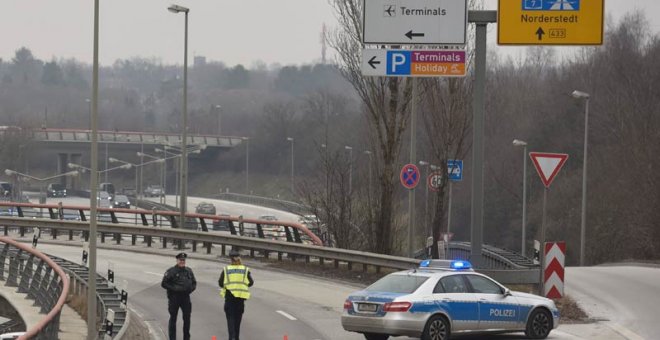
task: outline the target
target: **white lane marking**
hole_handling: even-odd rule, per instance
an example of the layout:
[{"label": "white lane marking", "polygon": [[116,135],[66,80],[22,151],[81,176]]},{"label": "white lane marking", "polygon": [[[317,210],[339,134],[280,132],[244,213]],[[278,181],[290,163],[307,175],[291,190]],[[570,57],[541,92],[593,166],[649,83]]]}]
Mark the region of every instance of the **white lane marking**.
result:
[{"label": "white lane marking", "polygon": [[635,333],[631,330],[619,324],[612,322],[606,322],[605,324],[621,335],[630,340],[643,340],[644,338]]},{"label": "white lane marking", "polygon": [[290,320],[295,321],[298,320],[293,316],[283,311],[279,310],[275,311]]},{"label": "white lane marking", "polygon": [[161,277],[165,274],[160,273],[156,273],[147,271],[145,271],[145,273]]}]

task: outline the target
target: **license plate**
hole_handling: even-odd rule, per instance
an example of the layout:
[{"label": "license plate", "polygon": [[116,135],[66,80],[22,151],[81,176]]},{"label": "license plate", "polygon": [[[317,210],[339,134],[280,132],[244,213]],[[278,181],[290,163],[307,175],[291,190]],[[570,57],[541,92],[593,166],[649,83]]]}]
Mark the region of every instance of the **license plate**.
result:
[{"label": "license plate", "polygon": [[379,305],[375,304],[359,303],[358,306],[358,311],[365,312],[376,312]]}]

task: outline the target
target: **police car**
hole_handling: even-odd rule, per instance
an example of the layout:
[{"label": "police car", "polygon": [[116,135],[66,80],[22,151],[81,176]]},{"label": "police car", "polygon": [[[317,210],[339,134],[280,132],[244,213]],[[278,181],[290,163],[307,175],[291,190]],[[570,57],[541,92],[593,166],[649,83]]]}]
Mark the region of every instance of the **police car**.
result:
[{"label": "police car", "polygon": [[424,340],[446,340],[453,334],[491,332],[499,333],[524,331],[527,337],[535,339],[545,339],[552,329],[557,327],[559,319],[559,311],[552,300],[535,295],[512,291],[486,276],[473,271],[468,261],[424,260],[417,269],[389,274],[363,290],[352,293],[344,303],[344,308],[341,320],[343,328],[348,331],[362,333],[367,340],[385,340],[392,336],[407,336],[420,338]]}]

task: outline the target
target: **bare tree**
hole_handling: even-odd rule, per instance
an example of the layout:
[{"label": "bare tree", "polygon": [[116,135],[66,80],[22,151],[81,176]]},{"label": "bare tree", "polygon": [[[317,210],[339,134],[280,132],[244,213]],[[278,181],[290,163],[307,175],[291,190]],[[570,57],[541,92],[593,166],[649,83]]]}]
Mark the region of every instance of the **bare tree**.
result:
[{"label": "bare tree", "polygon": [[377,169],[379,198],[375,220],[372,222],[379,227],[371,230],[379,230],[368,237],[375,239],[374,251],[380,253],[391,253],[393,240],[393,214],[395,178],[395,170],[399,157],[403,135],[409,122],[410,113],[409,106],[411,98],[411,87],[409,81],[397,78],[369,77],[362,76],[360,67],[362,26],[362,2],[358,0],[330,0],[330,4],[335,9],[339,23],[339,29],[328,37],[329,45],[337,51],[342,75],[352,84],[362,101],[370,130],[376,158],[382,160],[382,166]]}]

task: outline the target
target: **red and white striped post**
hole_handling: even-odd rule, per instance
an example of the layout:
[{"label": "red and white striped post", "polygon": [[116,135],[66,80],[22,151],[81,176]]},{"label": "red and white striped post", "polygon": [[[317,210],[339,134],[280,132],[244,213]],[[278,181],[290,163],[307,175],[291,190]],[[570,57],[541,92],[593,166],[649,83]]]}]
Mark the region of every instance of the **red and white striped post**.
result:
[{"label": "red and white striped post", "polygon": [[566,246],[565,242],[546,242],[544,246],[544,265],[544,294],[547,298],[556,299],[563,297],[564,293],[564,284],[565,260]]}]

